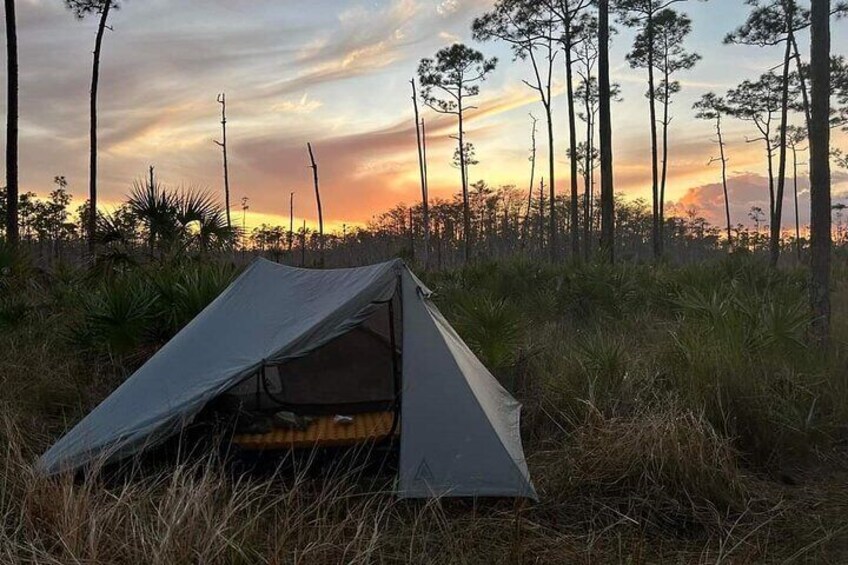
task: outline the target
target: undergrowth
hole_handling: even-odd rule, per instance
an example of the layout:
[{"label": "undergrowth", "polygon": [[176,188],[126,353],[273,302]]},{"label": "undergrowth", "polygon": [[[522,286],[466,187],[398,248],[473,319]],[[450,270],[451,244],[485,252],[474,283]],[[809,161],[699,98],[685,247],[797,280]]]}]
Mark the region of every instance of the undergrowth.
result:
[{"label": "undergrowth", "polygon": [[270,476],[234,475],[213,456],[143,471],[116,483],[93,474],[80,481],[44,479],[32,470],[34,458],[105,396],[227,286],[238,270],[220,262],[123,264],[91,272],[64,267],[41,273],[19,258],[0,256],[0,410],[0,562],[166,563],[595,562],[841,560],[848,556],[841,516],[848,511],[846,441],[848,437],[848,372],[844,345],[848,335],[848,271],[840,264],[835,271],[833,344],[826,352],[809,347],[805,272],[770,270],[756,257],[732,256],[714,263],[690,266],[489,264],[424,276],[442,310],[477,354],[524,404],[522,432],[530,470],[541,498],[540,503],[520,506],[510,501],[400,501],[391,495],[391,481],[366,480],[356,468],[339,468],[328,478],[279,470]]}]

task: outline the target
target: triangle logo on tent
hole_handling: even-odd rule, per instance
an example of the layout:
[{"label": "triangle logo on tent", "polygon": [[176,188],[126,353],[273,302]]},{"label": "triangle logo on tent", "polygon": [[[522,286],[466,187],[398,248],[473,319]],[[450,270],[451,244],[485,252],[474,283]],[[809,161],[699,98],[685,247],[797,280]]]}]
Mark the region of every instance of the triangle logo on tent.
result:
[{"label": "triangle logo on tent", "polygon": [[433,482],[434,476],[430,468],[425,459],[422,458],[421,462],[418,467],[414,479],[417,481]]}]

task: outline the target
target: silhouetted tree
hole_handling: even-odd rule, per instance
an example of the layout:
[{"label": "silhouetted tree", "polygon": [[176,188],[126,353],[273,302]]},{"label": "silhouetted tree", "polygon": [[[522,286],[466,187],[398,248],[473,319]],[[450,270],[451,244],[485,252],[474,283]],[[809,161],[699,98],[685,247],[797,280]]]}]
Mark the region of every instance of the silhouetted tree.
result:
[{"label": "silhouetted tree", "polygon": [[424,261],[425,270],[430,270],[430,230],[429,207],[428,189],[426,181],[421,126],[418,108],[418,98],[414,79],[410,79],[410,83],[412,87],[412,96],[416,134],[422,201],[424,240]]},{"label": "silhouetted tree", "polygon": [[575,47],[587,36],[580,31],[582,24],[586,21],[583,17],[585,11],[590,5],[590,0],[546,0],[546,4],[559,20],[559,38],[565,58],[565,82],[569,137],[570,189],[570,224],[572,256],[576,259],[580,259],[579,232],[578,166],[576,155],[577,145],[575,96],[574,83],[574,65]]},{"label": "silhouetted tree", "polygon": [[601,190],[601,233],[600,244],[602,257],[610,263],[614,262],[615,228],[615,211],[612,145],[611,110],[611,89],[609,73],[609,0],[598,0],[598,73],[599,95],[599,127]]},{"label": "silhouetted tree", "polygon": [[[658,99],[655,73],[663,56],[661,46],[663,33],[685,37],[691,27],[678,14],[668,7],[687,0],[618,0],[616,6],[621,22],[625,25],[637,30],[632,51],[626,56],[632,68],[645,68],[647,72],[651,149],[652,193],[653,213],[652,239],[654,256],[658,258],[662,253],[662,229],[663,225],[662,206],[662,195],[660,189],[659,150],[658,144],[656,103]],[[681,62],[695,64],[690,55],[685,53],[680,45],[675,46],[670,47],[679,51],[675,57]],[[672,88],[669,83],[662,88]],[[667,62],[666,69],[672,68]],[[664,25],[664,29],[660,29],[660,25]]]},{"label": "silhouetted tree", "polygon": [[811,40],[810,75],[811,81],[810,112],[811,116],[809,133],[810,151],[811,217],[810,226],[811,248],[811,272],[810,299],[814,317],[812,327],[814,340],[825,346],[829,338],[830,314],[830,267],[831,245],[830,138],[830,0],[811,0]]},{"label": "silhouetted tree", "polygon": [[672,96],[681,90],[680,81],[671,79],[673,75],[679,71],[691,69],[702,56],[686,51],[683,45],[684,41],[691,31],[691,21],[689,17],[668,8],[658,13],[655,23],[657,29],[656,40],[658,48],[657,67],[662,77],[659,86],[657,94],[663,108],[661,121],[662,131],[662,149],[659,200],[660,224],[660,244],[664,247],[665,203],[669,154],[668,132],[671,119],[669,111]]},{"label": "silhouetted tree", "polygon": [[529,223],[532,205],[532,200],[534,188],[536,163],[536,155],[537,151],[536,142],[537,124],[538,120],[531,114],[529,115],[532,121],[531,134],[531,144],[530,155],[528,159],[530,163],[530,178],[529,182],[527,206],[522,228],[522,246],[525,245],[528,233]]},{"label": "silhouetted tree", "polygon": [[807,139],[806,128],[795,126],[789,126],[787,130],[787,142],[792,154],[793,182],[794,215],[795,225],[795,243],[797,256],[800,261],[801,257],[800,217],[799,215],[798,194],[798,152],[806,149],[799,146]]},{"label": "silhouetted tree", "polygon": [[[550,199],[555,200],[556,188],[555,161],[556,157],[553,123],[553,104],[552,95],[553,67],[558,49],[555,38],[558,34],[554,27],[554,13],[536,0],[498,0],[492,11],[474,20],[472,29],[475,39],[482,41],[496,39],[506,42],[511,46],[515,59],[530,62],[533,72],[533,82],[525,80],[523,82],[538,93],[544,110],[548,144],[548,171]],[[556,210],[552,208],[549,220],[549,251],[551,260],[555,260],[558,252],[558,240]]]},{"label": "silhouetted tree", "polygon": [[725,153],[725,146],[722,129],[722,118],[726,111],[725,101],[710,91],[692,106],[696,111],[696,117],[700,119],[709,120],[714,123],[716,134],[716,142],[719,148],[719,158],[711,157],[708,164],[718,161],[721,165],[722,183],[725,209],[726,229],[728,244],[732,244],[731,222],[727,180],[727,164],[728,160]]},{"label": "silhouetted tree", "polygon": [[39,239],[39,248],[44,242],[49,242],[52,248],[52,256],[59,257],[62,243],[74,235],[75,227],[68,219],[68,207],[71,201],[71,197],[67,192],[68,183],[64,176],[55,176],[53,182],[56,187],[49,195],[48,199],[35,203],[35,209],[32,224]]},{"label": "silhouetted tree", "polygon": [[496,58],[486,59],[480,52],[458,43],[438,51],[434,59],[426,58],[421,60],[418,71],[420,83],[422,87],[422,98],[427,106],[439,113],[457,116],[458,132],[456,136],[460,161],[461,180],[464,212],[464,252],[466,263],[470,256],[470,218],[468,206],[468,179],[466,175],[467,169],[464,162],[466,145],[464,127],[465,112],[477,107],[467,105],[469,99],[479,95],[479,85],[495,67],[497,62]]},{"label": "silhouetted tree", "polygon": [[90,96],[90,127],[89,202],[89,223],[87,227],[89,247],[89,252],[93,253],[96,239],[97,219],[97,99],[98,90],[100,62],[103,40],[110,12],[118,7],[116,0],[65,0],[67,6],[79,20],[91,14],[98,15],[99,19],[93,54],[92,74]]},{"label": "silhouetted tree", "polygon": [[19,118],[18,95],[18,62],[15,0],[5,0],[5,19],[7,47],[7,110],[6,147],[6,202],[5,235],[7,242],[13,246],[18,244],[19,236],[18,213],[17,207],[19,190],[18,183],[18,122]]},{"label": "silhouetted tree", "polygon": [[323,211],[319,187],[318,165],[315,159],[311,143],[307,143],[308,152],[310,160],[310,167],[313,173],[313,180],[318,214],[319,226],[318,242],[319,248],[320,265],[323,267],[325,258],[324,253],[324,230]]},{"label": "silhouetted tree", "polygon": [[[147,241],[148,252],[152,258],[157,250],[161,253],[181,253],[192,246],[203,252],[214,248],[221,249],[231,244],[234,234],[226,224],[224,214],[218,201],[208,191],[197,189],[172,190],[159,183],[152,184],[144,180],[134,183],[128,198],[126,211],[120,214],[130,213],[135,220],[142,225]],[[126,235],[119,237],[115,235],[119,232],[126,234],[127,219],[114,214],[110,217],[101,214],[98,220],[102,228],[99,234],[100,241],[104,244],[119,240],[127,240]]]},{"label": "silhouetted tree", "polygon": [[785,177],[787,157],[787,137],[788,115],[790,107],[790,67],[792,59],[792,46],[795,31],[806,25],[810,13],[799,8],[794,0],[770,0],[766,3],[761,0],[745,0],[753,8],[744,24],[725,38],[725,42],[761,46],[772,46],[784,43],[784,53],[779,86],[780,98],[780,118],[777,143],[779,152],[777,178],[777,186],[770,218],[771,229],[770,242],[770,265],[775,266],[779,258],[780,248],[783,197],[785,189]]},{"label": "silhouetted tree", "polygon": [[756,138],[745,139],[749,142],[761,141],[764,145],[766,153],[769,195],[769,222],[773,223],[776,209],[775,176],[773,162],[775,144],[773,128],[775,116],[779,115],[782,86],[781,78],[772,72],[764,73],[757,81],[745,80],[737,87],[728,91],[726,97],[726,109],[729,114],[739,119],[753,123],[760,134]]},{"label": "silhouetted tree", "polygon": [[[595,202],[594,187],[594,171],[597,167],[596,161],[599,155],[595,142],[595,132],[600,98],[597,77],[595,76],[599,53],[597,41],[598,33],[598,19],[592,15],[584,14],[578,26],[579,34],[576,42],[575,65],[575,72],[580,79],[574,96],[580,101],[581,109],[577,113],[578,118],[585,123],[584,141],[578,144],[579,167],[584,178],[583,211],[584,249],[584,258],[588,261],[592,252],[592,239],[593,207]],[[612,101],[620,101],[620,86],[613,82],[610,86]]]},{"label": "silhouetted tree", "polygon": [[215,140],[214,143],[222,148],[223,164],[223,171],[225,195],[225,201],[227,224],[229,228],[232,228],[231,215],[230,192],[229,180],[228,159],[227,132],[226,101],[226,96],[224,92],[217,95],[217,101],[221,106],[222,141]]},{"label": "silhouetted tree", "polygon": [[290,192],[290,218],[288,234],[288,253],[292,262],[293,262],[292,252],[294,229],[293,230],[294,220],[294,192]]}]

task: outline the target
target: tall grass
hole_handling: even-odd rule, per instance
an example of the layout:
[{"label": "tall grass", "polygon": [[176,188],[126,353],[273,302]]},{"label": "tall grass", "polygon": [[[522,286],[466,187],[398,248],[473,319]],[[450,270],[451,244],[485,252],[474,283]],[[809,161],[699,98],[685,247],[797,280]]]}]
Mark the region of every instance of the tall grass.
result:
[{"label": "tall grass", "polygon": [[[574,267],[531,266],[519,263],[502,266],[483,265],[455,274],[437,276],[434,284],[448,313],[483,357],[491,355],[487,348],[497,347],[498,359],[516,359],[528,351],[530,373],[544,384],[542,395],[554,402],[568,425],[583,421],[589,412],[615,417],[672,397],[693,413],[703,414],[709,423],[736,444],[749,464],[767,467],[777,462],[795,461],[831,444],[845,425],[845,409],[840,403],[846,396],[848,371],[838,362],[841,344],[826,356],[806,345],[810,320],[803,273],[771,271],[754,258],[733,256],[716,263],[675,267],[585,265]],[[469,315],[468,303],[498,305],[494,324]],[[502,331],[522,324],[523,335],[508,338],[488,328],[491,324]]]},{"label": "tall grass", "polygon": [[135,473],[118,481],[91,475],[79,481],[45,479],[32,470],[35,457],[216,296],[237,275],[234,268],[216,262],[122,266],[97,275],[65,268],[38,274],[21,261],[2,283],[14,290],[21,309],[0,326],[0,562],[91,563],[337,563],[408,562],[491,563],[773,561],[782,558],[841,561],[846,555],[840,519],[848,511],[847,476],[848,398],[844,344],[848,327],[838,316],[848,310],[848,291],[837,267],[835,344],[824,354],[807,347],[808,316],[804,273],[770,271],[751,257],[733,257],[710,264],[685,266],[554,266],[521,262],[480,266],[428,275],[440,306],[469,344],[524,404],[523,431],[528,463],[542,502],[523,508],[508,501],[398,501],[391,493],[391,477],[365,477],[360,469],[340,466],[329,476],[282,467],[269,475],[239,474],[213,457],[161,466],[140,465]]}]

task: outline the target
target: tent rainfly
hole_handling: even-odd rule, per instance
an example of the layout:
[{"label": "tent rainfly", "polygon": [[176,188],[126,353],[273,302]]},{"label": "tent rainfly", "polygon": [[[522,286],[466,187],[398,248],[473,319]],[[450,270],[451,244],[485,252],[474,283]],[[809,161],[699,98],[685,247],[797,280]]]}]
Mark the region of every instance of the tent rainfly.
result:
[{"label": "tent rainfly", "polygon": [[[220,398],[269,367],[304,359],[363,326],[377,308],[393,301],[400,323],[399,357],[400,455],[397,495],[402,498],[422,498],[438,496],[495,496],[536,498],[524,457],[519,430],[520,404],[504,389],[465,344],[430,300],[431,293],[400,260],[357,268],[322,270],[293,268],[258,258],[214,301],[86,417],[42,455],[36,466],[47,475],[74,471],[95,462],[113,461],[136,454],[180,432],[209,403]],[[347,367],[357,366],[356,356],[347,360]]]}]

